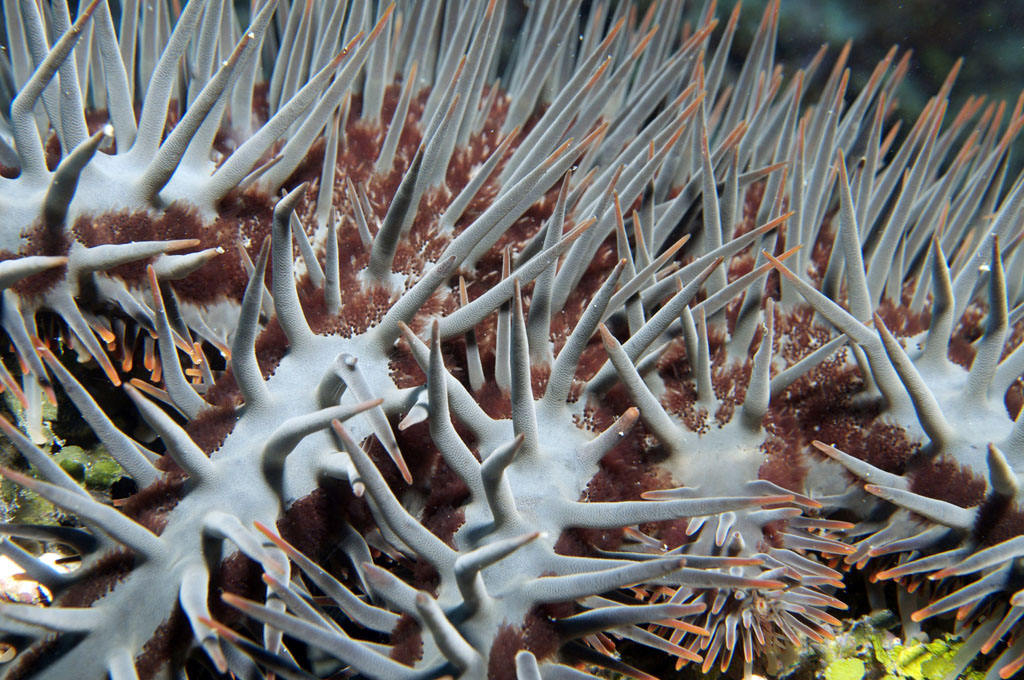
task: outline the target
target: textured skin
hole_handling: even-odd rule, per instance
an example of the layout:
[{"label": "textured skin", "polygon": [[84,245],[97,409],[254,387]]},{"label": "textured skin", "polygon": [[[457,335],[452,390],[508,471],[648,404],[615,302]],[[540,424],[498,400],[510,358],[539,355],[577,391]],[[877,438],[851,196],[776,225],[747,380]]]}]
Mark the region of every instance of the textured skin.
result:
[{"label": "textured skin", "polygon": [[[1006,181],[1004,160],[1024,118],[972,104],[945,118],[951,77],[905,137],[892,137],[887,112],[908,63],[890,54],[859,93],[849,95],[842,51],[813,103],[803,100],[821,60],[785,78],[772,65],[778,7],[770,5],[739,74],[725,74],[737,13],[718,26],[704,11],[681,33],[682,5],[664,2],[640,17],[625,4],[579,16],[577,3],[536,3],[523,22],[513,56],[500,57],[502,24],[517,25],[506,3],[400,4],[256,3],[246,30],[226,2],[157,3],[113,13],[99,0],[71,19],[59,1],[42,17],[31,2],[4,3],[9,39],[0,152],[0,321],[23,370],[5,366],[0,381],[28,407],[60,385],[140,490],[117,511],[92,499],[12,425],[0,425],[43,480],[3,473],[81,520],[89,534],[4,525],[3,533],[70,544],[83,556],[79,570],[60,577],[7,541],[2,549],[56,594],[52,607],[0,604],[0,625],[18,654],[3,677],[164,678],[233,672],[237,678],[330,676],[346,665],[364,677],[581,678],[584,663],[642,678],[691,662],[747,676],[772,665],[780,648],[829,636],[842,602],[843,568],[898,580],[905,635],[919,633],[918,621],[953,610],[974,629],[956,666],[1003,644],[989,676],[1010,677],[1024,661],[1019,633],[1020,467],[1019,375],[1020,216],[1024,183]],[[157,454],[120,432],[53,352],[69,346],[121,384],[160,439]],[[619,638],[653,649],[627,661],[614,654]],[[131,19],[138,19],[136,56],[126,55]],[[63,37],[47,53],[42,26]],[[39,435],[32,405],[24,429]]]}]

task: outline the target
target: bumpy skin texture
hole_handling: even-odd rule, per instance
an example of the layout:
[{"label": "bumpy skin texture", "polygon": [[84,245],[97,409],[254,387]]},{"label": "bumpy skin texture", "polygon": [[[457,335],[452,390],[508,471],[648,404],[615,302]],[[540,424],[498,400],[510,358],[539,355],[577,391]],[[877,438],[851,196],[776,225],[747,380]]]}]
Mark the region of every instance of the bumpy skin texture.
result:
[{"label": "bumpy skin texture", "polygon": [[[583,678],[588,664],[642,678],[691,662],[747,675],[772,664],[780,647],[829,636],[850,566],[898,581],[907,634],[924,618],[956,609],[974,628],[957,667],[1009,640],[989,674],[1008,678],[1024,661],[1017,625],[1021,529],[1017,473],[1024,429],[1019,423],[1021,252],[1017,233],[1024,182],[1005,183],[1006,159],[1024,116],[971,103],[944,124],[951,77],[905,137],[896,136],[889,109],[908,62],[890,53],[858,94],[848,96],[843,50],[813,104],[803,101],[822,59],[787,77],[772,63],[778,6],[770,6],[738,74],[726,74],[738,9],[720,26],[706,10],[684,21],[680,3],[660,3],[641,16],[626,3],[579,12],[579,3],[536,3],[518,25],[507,3],[255,3],[244,28],[226,0],[167,3],[82,3],[74,22],[60,0],[41,15],[34,2],[8,3],[0,176],[2,318],[22,376],[3,366],[0,382],[27,406],[26,435],[3,419],[0,426],[37,474],[3,473],[81,520],[84,529],[2,526],[5,535],[62,543],[82,556],[78,570],[60,575],[8,539],[1,549],[56,595],[52,607],[0,604],[0,627],[17,653],[4,677],[146,678],[233,672],[236,677],[328,677],[347,666],[364,677]],[[139,489],[117,510],[96,501],[30,440],[39,433],[32,405],[59,385]],[[123,387],[159,440],[156,453],[122,432],[55,353],[69,346]],[[633,662],[615,655],[618,639],[657,651]],[[520,31],[514,52],[502,56],[504,26]],[[938,581],[927,607],[918,581]]]}]

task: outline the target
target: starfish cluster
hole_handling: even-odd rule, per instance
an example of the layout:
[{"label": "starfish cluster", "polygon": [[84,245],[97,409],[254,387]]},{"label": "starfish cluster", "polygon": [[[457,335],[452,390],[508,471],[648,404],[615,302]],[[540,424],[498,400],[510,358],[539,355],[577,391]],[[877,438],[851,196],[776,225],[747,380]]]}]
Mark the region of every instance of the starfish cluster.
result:
[{"label": "starfish cluster", "polygon": [[[849,92],[848,45],[825,73],[825,49],[795,72],[775,62],[779,1],[769,3],[747,55],[734,61],[739,6],[720,24],[713,1],[691,13],[682,3],[570,2],[403,2],[288,0],[82,1],[73,13],[65,0],[3,0],[6,47],[0,58],[0,383],[19,413],[0,427],[23,464],[0,475],[58,507],[61,525],[0,523],[0,551],[47,592],[46,604],[0,603],[4,678],[322,677],[574,679],[609,671],[637,678],[666,677],[686,664],[744,676],[775,671],[781,649],[829,637],[850,605],[843,584],[867,576],[870,606],[888,606],[879,581],[894,580],[905,635],[921,635],[920,621],[952,612],[965,638],[954,675],[985,653],[991,678],[1009,678],[1024,665],[1024,513],[1021,509],[1024,248],[1019,247],[1024,178],[1008,179],[1011,147],[1024,123],[1024,97],[1012,109],[977,97],[947,116],[954,71],[907,132],[893,110],[910,57],[891,50],[858,93]],[[113,507],[56,462],[42,428],[42,402],[71,403],[133,484]],[[113,387],[127,396],[132,413],[114,413],[103,396]],[[58,569],[35,554],[58,549],[76,568]]]}]

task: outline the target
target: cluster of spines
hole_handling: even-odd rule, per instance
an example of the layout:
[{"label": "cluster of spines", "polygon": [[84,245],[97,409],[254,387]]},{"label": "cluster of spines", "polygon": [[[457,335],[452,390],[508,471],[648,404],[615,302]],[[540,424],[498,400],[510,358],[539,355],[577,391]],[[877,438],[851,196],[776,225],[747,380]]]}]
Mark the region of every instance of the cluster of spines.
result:
[{"label": "cluster of spines", "polygon": [[[429,375],[426,399],[417,399],[408,416],[428,414],[433,436],[449,466],[474,487],[467,453],[445,453],[439,439],[459,448],[439,413],[438,383],[451,385],[450,400],[477,438],[490,427],[472,392],[481,392],[485,368],[471,341],[475,328],[497,309],[494,380],[509,395],[512,432],[535,437],[534,370],[550,364],[548,391],[566,401],[600,402],[617,377],[639,410],[645,428],[670,450],[669,474],[686,484],[687,468],[680,448],[693,428],[659,403],[661,386],[647,376],[666,347],[665,340],[684,344],[696,388],[696,409],[718,415],[717,429],[707,427],[707,415],[693,421],[705,436],[704,447],[749,448],[743,480],[743,502],[734,509],[715,506],[718,531],[704,530],[688,549],[761,550],[760,536],[783,542],[769,549],[780,576],[827,584],[839,575],[789,549],[847,555],[849,564],[867,557],[934,552],[931,528],[920,535],[898,512],[877,536],[866,520],[856,534],[872,534],[854,548],[800,533],[844,528],[834,521],[797,518],[798,509],[739,511],[750,501],[756,506],[794,498],[768,481],[757,457],[775,398],[849,341],[869,395],[879,395],[886,417],[918,422],[928,441],[920,460],[958,452],[943,417],[949,394],[932,394],[927,379],[943,372],[954,321],[964,318],[981,279],[988,278],[988,326],[978,343],[965,389],[999,418],[1003,395],[1019,374],[1017,352],[999,364],[1009,327],[1015,323],[1021,291],[1002,277],[1002,262],[1021,252],[1008,230],[1019,208],[1020,180],[1004,195],[1001,188],[1009,146],[1021,126],[1020,104],[1000,137],[1001,111],[985,115],[951,162],[945,159],[980,104],[972,101],[940,135],[951,78],[882,168],[895,136],[881,131],[905,58],[885,80],[892,52],[844,114],[844,49],[818,104],[797,120],[804,82],[821,61],[816,59],[777,97],[782,81],[771,59],[778,8],[769,8],[730,99],[719,94],[736,12],[706,70],[698,54],[714,27],[706,10],[699,29],[670,54],[669,33],[654,24],[678,22],[678,5],[664,3],[651,11],[635,29],[620,18],[600,40],[604,9],[598,8],[583,32],[583,50],[574,70],[571,50],[560,49],[547,36],[574,25],[577,7],[550,4],[531,14],[524,36],[555,59],[515,65],[505,121],[507,135],[464,191],[448,204],[439,224],[449,235],[437,262],[382,315],[369,344],[384,355],[401,333]],[[352,40],[333,61],[344,11],[313,12],[295,2],[283,23],[282,41],[298,40],[311,54],[309,63],[278,60],[268,85],[271,117],[214,172],[204,198],[256,183],[273,192],[287,183],[315,139],[326,129],[327,157],[333,160],[351,103],[343,94],[365,63],[361,110],[366,121],[380,116],[388,70],[407,75],[375,169],[384,171],[397,149],[420,63],[443,53],[437,63],[438,83],[423,108],[427,123],[375,234],[366,187],[345,182],[361,244],[368,250],[365,277],[371,285],[393,286],[396,249],[407,238],[423,194],[442,181],[455,149],[478,129],[498,97],[496,87],[475,111],[468,105],[482,99],[505,3],[482,4],[469,12],[419,6],[412,15],[456,38],[447,50],[430,48],[434,33],[411,31],[381,7],[373,32],[358,43],[360,22],[347,21],[344,38]],[[154,77],[136,131],[144,131],[152,158],[132,190],[141,204],[150,204],[190,157],[199,167],[208,162],[235,68],[249,85],[231,91],[232,128],[250,128],[252,120],[234,120],[252,92],[257,60],[251,57],[275,4],[265,3],[252,31],[220,46],[225,65],[214,74],[214,49],[196,49],[197,76],[187,89],[187,112],[162,144],[153,141],[154,124],[162,129],[174,78]],[[914,487],[916,462],[910,459],[909,481],[822,445],[855,473],[889,481],[866,487],[873,494],[965,535],[966,549],[913,561],[882,573],[887,578],[935,570],[937,579],[989,568],[981,582],[920,611],[915,618],[978,602],[1013,585],[1000,580],[1011,570],[1016,538],[956,562],[985,543],[974,516],[1014,513],[1016,483],[1003,454],[988,446],[992,491],[974,514]],[[111,132],[88,136],[76,116],[82,93],[61,87],[63,101],[48,101],[46,82],[60,71],[63,83],[79,80],[66,57],[92,12],[102,20],[95,34],[108,79],[118,74],[105,1],[86,6],[13,103],[21,136],[27,135],[30,106],[41,97],[64,147],[71,149],[48,181],[44,157],[18,158],[27,180],[34,173],[50,185],[42,213],[48,227],[61,226],[76,193],[77,180]],[[293,285],[291,235],[297,242],[313,288],[322,287],[328,315],[341,309],[333,192],[321,191],[305,212],[327,234],[323,268],[294,209],[305,196],[301,186],[277,204],[272,231],[273,309],[292,353],[313,346],[307,304]],[[804,298],[840,335],[799,360],[773,367],[772,326],[776,323],[770,301],[759,332],[761,301],[771,293],[760,283],[772,267],[783,273],[780,301],[788,311]],[[187,329],[168,320],[160,292],[149,306],[135,302],[163,355],[165,395],[187,419],[210,408],[178,366],[176,346],[191,349]],[[161,241],[115,253],[93,249],[4,262],[5,289],[36,272],[67,267],[72,281],[123,262],[196,245],[193,241]],[[760,332],[745,397],[735,423],[716,390],[708,320],[746,292],[723,356],[743,360]],[[247,408],[267,398],[262,370],[253,350],[264,297],[261,273],[269,256],[266,246],[253,269],[230,364]],[[504,240],[504,231],[566,175],[546,228],[539,230],[515,259],[504,249],[505,271],[496,285],[475,290],[472,267]],[[142,14],[151,41],[163,32],[166,44],[151,73],[174,71],[193,35],[215,32],[226,3],[188,3],[173,32],[167,29],[166,6]],[[584,282],[588,264],[614,233],[619,263],[556,357],[547,338],[572,289]],[[317,391],[335,399],[347,388],[366,406],[370,427],[407,481],[411,480],[382,407],[352,357],[341,356]],[[41,353],[65,388],[141,485],[157,477],[148,454],[111,427],[102,412],[47,352]],[[911,313],[931,294],[939,303],[924,350],[911,360],[876,315],[901,300],[906,282],[918,281],[911,294]],[[460,671],[478,675],[482,657],[448,615],[418,595],[405,610],[431,632],[445,657]],[[832,619],[819,608],[835,604],[826,595],[787,587],[774,614],[784,635],[819,637]],[[461,309],[441,317],[427,349],[402,324],[461,266],[470,279]],[[720,655],[724,667],[743,636],[747,666],[751,661],[754,608],[708,620],[707,667]],[[42,305],[62,315],[86,350],[120,380],[91,331],[95,327],[63,283],[50,291]],[[175,462],[198,482],[205,456],[136,392],[128,390],[175,455]],[[683,500],[617,504],[599,521],[620,527],[657,516],[680,516],[671,504]],[[683,244],[676,225],[697,204],[701,215],[695,230],[700,256],[671,274],[663,270]],[[470,390],[439,366],[439,343],[466,337]],[[580,359],[598,327],[611,363],[590,375],[583,390],[573,385]],[[753,223],[764,226],[741,233],[729,233],[738,222],[740,189],[764,181],[763,197]],[[42,362],[36,357],[30,333],[5,318],[4,326],[37,380],[48,385]],[[500,188],[492,203],[469,224],[459,222],[473,197],[493,174]],[[721,264],[754,244],[754,269],[730,282]],[[520,140],[515,135],[533,110],[543,83],[555,92],[548,110]],[[327,426],[323,412],[272,441],[295,446],[302,435]],[[223,667],[203,611],[189,616],[208,653]],[[980,644],[988,650],[1015,625],[1016,603]],[[838,182],[840,212],[837,234],[819,228],[831,205],[832,184]],[[290,142],[251,176],[250,171],[277,137],[291,126]],[[271,484],[283,492],[284,455],[263,460]],[[113,121],[117,149],[132,147],[134,121]],[[611,443],[638,418],[635,409],[593,442]],[[679,66],[695,73],[697,87],[677,88],[665,104],[666,85],[677,83]],[[867,130],[865,157],[849,169],[841,150],[851,148]],[[357,464],[334,467],[356,490],[368,491]],[[1020,663],[1018,644],[997,661],[997,671],[1009,675]],[[381,527],[385,540],[421,552],[392,527]],[[184,274],[214,255],[213,251],[169,267]],[[130,101],[134,77],[104,89]],[[515,660],[522,677],[530,677],[536,660],[523,652]],[[713,589],[709,613],[721,612],[729,590]],[[988,231],[971,230],[974,216],[997,213]],[[263,661],[290,669],[265,651],[280,650],[280,639],[255,654]],[[644,79],[631,79],[634,58],[654,69]],[[622,344],[599,323],[614,321],[629,339]],[[334,186],[334,163],[325,163],[319,187]],[[598,116],[611,110],[603,95],[624,106],[604,125]],[[413,34],[402,70],[394,48]],[[535,281],[527,316],[519,286]],[[392,505],[383,522],[403,522],[401,505]],[[378,484],[374,504],[390,504],[389,491]],[[658,541],[633,529],[630,535],[647,548]],[[20,26],[23,33],[41,30],[39,15]],[[336,44],[314,39],[321,21]],[[353,463],[362,456],[337,430]],[[82,505],[82,515],[104,527],[95,510]],[[4,370],[3,385],[19,394],[17,382]],[[40,44],[24,37],[18,58]],[[673,491],[648,491],[647,499],[672,498]],[[55,12],[54,26],[71,24],[66,12]],[[35,129],[16,145],[34,148]],[[821,499],[834,510],[852,499]],[[955,250],[951,275],[942,249]],[[313,112],[306,124],[292,122],[305,109]],[[1018,448],[1013,433],[1005,446],[1012,457]],[[661,102],[661,114],[647,122],[649,111]],[[967,448],[986,450],[986,442],[966,442]],[[877,98],[874,121],[862,124]],[[563,235],[570,213],[578,224]],[[701,522],[690,522],[687,533],[700,532]],[[600,59],[607,50],[626,59]],[[789,520],[788,532],[778,532],[779,521]],[[708,298],[690,305],[702,288]]]}]

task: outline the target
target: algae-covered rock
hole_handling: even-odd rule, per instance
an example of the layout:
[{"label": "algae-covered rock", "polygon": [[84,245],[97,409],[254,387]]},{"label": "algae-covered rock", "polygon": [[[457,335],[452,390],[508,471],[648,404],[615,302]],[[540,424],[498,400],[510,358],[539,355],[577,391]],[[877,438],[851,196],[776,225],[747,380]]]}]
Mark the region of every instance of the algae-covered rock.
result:
[{"label": "algae-covered rock", "polygon": [[864,677],[866,669],[865,663],[859,659],[838,659],[829,664],[825,671],[826,680],[860,680]]}]

